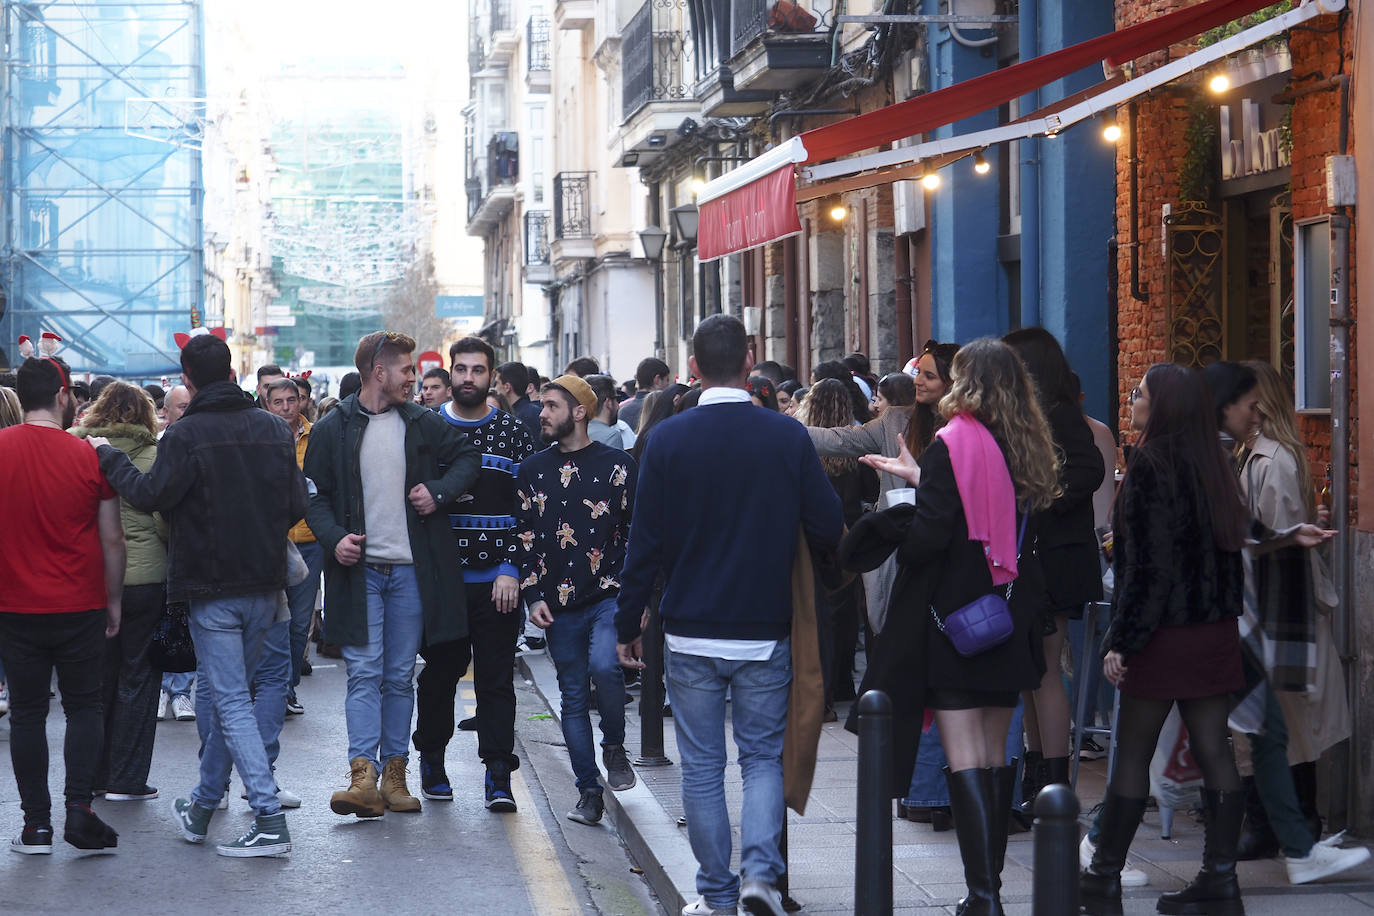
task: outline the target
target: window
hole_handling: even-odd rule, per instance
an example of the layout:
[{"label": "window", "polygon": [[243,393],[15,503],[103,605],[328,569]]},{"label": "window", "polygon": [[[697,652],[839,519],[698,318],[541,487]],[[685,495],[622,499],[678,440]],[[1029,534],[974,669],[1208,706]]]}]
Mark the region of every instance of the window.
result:
[{"label": "window", "polygon": [[1330,409],[1330,294],[1330,233],[1328,219],[1322,218],[1297,225],[1295,243],[1294,321],[1295,335],[1295,402],[1298,411],[1324,411]]}]

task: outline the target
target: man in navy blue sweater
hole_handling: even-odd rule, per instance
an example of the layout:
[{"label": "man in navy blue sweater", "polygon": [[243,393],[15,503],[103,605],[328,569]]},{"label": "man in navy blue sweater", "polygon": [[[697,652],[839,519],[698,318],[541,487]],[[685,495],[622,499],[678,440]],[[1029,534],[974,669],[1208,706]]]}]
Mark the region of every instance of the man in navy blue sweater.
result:
[{"label": "man in navy blue sweater", "polygon": [[[629,548],[615,617],[621,664],[637,665],[642,618],[657,573],[666,577],[660,608],[667,649],[667,672],[683,774],[682,793],[691,845],[699,863],[697,886],[702,898],[682,910],[684,916],[734,913],[738,904],[752,914],[782,915],[781,899],[774,886],[785,866],[778,848],[784,815],[782,750],[791,674],[791,572],[800,528],[812,546],[835,546],[843,529],[842,508],[803,426],[786,416],[753,405],[744,386],[752,367],[743,323],[729,315],[713,315],[701,323],[693,337],[692,373],[703,380],[699,406],[662,422],[652,433],[641,459]],[[731,827],[722,784],[726,755],[724,725],[727,689],[732,697],[732,725],[745,787],[741,815],[741,875],[730,871]]]}]

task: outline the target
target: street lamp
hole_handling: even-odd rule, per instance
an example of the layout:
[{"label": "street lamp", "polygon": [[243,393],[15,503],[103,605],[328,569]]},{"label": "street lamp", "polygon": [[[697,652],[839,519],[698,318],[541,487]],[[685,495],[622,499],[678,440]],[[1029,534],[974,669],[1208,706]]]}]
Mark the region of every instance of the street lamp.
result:
[{"label": "street lamp", "polygon": [[663,333],[663,282],[662,255],[668,233],[663,229],[655,225],[646,227],[638,233],[645,256],[654,263],[655,307],[655,334],[654,353],[656,358],[662,359],[664,354]]},{"label": "street lamp", "polygon": [[697,238],[699,223],[699,212],[697,206],[693,204],[684,204],[669,210],[675,231],[679,238],[694,246]]}]

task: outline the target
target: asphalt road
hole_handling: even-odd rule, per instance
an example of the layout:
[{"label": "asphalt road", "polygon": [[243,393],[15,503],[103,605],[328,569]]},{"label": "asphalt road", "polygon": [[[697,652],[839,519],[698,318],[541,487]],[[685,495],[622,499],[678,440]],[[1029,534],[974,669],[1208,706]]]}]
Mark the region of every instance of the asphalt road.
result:
[{"label": "asphalt road", "polygon": [[[278,782],[303,797],[303,807],[287,812],[294,851],[280,858],[234,859],[217,856],[212,844],[245,831],[253,816],[235,779],[229,810],[216,813],[206,845],[187,844],[169,814],[173,797],[190,794],[197,772],[198,739],[194,722],[160,722],[150,782],[161,790],[158,800],[142,802],[95,801],[96,811],[120,833],[119,847],[113,855],[85,856],[61,841],[61,751],[64,726],[59,701],[53,700],[48,729],[57,839],[52,856],[21,856],[0,850],[0,913],[299,914],[358,912],[564,916],[571,914],[662,914],[608,821],[591,828],[565,819],[577,796],[561,735],[538,694],[517,675],[517,752],[523,763],[512,779],[518,814],[488,813],[483,804],[483,773],[473,734],[460,732],[448,748],[447,769],[456,791],[453,803],[424,801],[424,811],[365,821],[333,814],[328,807],[329,794],[348,783],[343,705],[343,663],[317,658],[313,676],[303,679],[298,695],[307,712],[286,722],[278,768]],[[0,720],[0,838],[7,842],[22,827],[22,815],[9,763],[7,720]],[[473,710],[470,680],[462,684],[460,716]],[[419,795],[418,764],[412,752],[410,788]]]}]

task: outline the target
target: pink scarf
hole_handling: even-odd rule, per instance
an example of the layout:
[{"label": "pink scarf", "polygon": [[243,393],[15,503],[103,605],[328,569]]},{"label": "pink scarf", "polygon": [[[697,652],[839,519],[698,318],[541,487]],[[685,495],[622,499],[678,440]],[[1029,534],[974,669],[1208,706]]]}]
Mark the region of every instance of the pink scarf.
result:
[{"label": "pink scarf", "polygon": [[1002,585],[1017,578],[1017,540],[1015,492],[1003,454],[992,435],[982,423],[966,412],[953,417],[936,434],[947,446],[969,533],[969,539],[982,542],[985,556],[994,585]]}]

